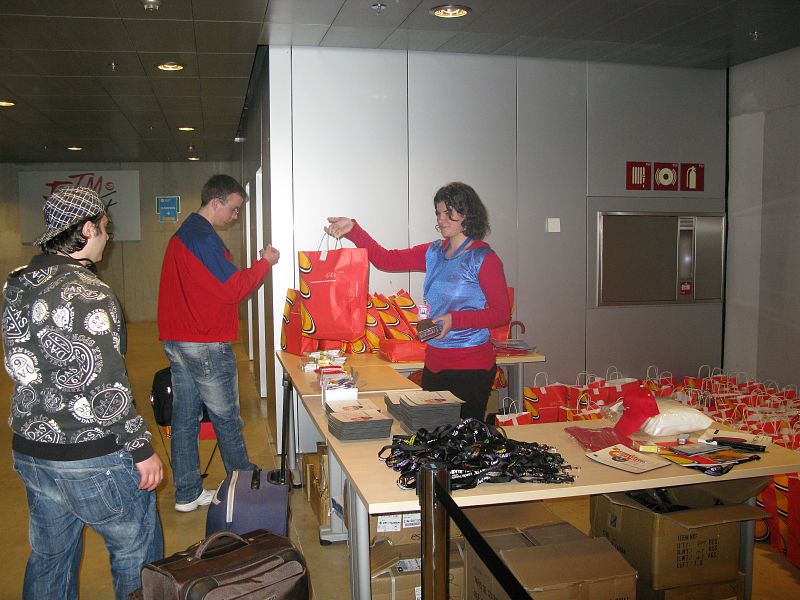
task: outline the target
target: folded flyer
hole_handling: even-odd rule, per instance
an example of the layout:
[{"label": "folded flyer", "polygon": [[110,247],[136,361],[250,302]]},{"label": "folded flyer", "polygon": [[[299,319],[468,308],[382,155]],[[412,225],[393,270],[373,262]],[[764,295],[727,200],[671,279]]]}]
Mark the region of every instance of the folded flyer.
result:
[{"label": "folded flyer", "polygon": [[617,444],[595,452],[586,453],[586,456],[600,463],[631,473],[641,473],[645,472],[668,465],[669,463],[654,456],[640,453],[625,446]]}]

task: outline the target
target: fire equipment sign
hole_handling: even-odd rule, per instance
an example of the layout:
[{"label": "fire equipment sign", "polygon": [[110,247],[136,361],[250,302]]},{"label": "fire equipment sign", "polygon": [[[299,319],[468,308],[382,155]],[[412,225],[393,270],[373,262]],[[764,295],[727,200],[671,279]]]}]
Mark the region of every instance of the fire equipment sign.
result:
[{"label": "fire equipment sign", "polygon": [[704,163],[680,163],[680,191],[704,191]]},{"label": "fire equipment sign", "polygon": [[628,161],[626,164],[626,190],[651,190],[651,164],[648,162],[634,162]]},{"label": "fire equipment sign", "polygon": [[657,191],[678,191],[678,173],[679,167],[678,163],[663,163],[657,162],[653,164],[654,173],[653,184],[653,189]]}]

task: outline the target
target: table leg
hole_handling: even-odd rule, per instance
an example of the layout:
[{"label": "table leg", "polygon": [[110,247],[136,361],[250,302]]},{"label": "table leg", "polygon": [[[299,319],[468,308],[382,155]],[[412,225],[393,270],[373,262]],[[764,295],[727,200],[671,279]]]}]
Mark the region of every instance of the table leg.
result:
[{"label": "table leg", "polygon": [[370,562],[369,549],[369,516],[365,505],[353,485],[348,485],[348,520],[349,524],[348,539],[350,550],[351,596],[353,600],[370,600],[371,596]]},{"label": "table leg", "polygon": [[293,487],[302,487],[302,479],[297,467],[296,446],[296,429],[293,415],[296,414],[296,406],[297,398],[293,391],[293,387],[287,373],[284,371],[284,389],[285,399],[290,400],[284,403],[284,409],[289,414],[282,415],[285,424],[284,431],[287,439],[282,440],[282,444],[286,449],[286,468],[289,473],[289,477],[287,481],[291,483]]},{"label": "table leg", "polygon": [[524,381],[524,363],[516,363],[508,365],[508,376],[509,394],[512,399],[516,402],[518,407],[522,408]]},{"label": "table leg", "polygon": [[[751,600],[752,596],[753,556],[755,540],[755,520],[749,520],[740,522],[740,557],[739,555],[740,571],[745,574],[744,589],[744,600]],[[751,498],[744,503],[754,507],[756,504],[755,498]]]}]

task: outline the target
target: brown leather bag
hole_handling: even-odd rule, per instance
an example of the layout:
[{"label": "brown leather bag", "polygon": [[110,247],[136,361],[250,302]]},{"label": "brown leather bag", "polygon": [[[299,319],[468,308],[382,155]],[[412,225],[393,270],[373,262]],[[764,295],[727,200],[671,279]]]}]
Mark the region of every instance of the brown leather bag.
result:
[{"label": "brown leather bag", "polygon": [[142,590],[144,600],[223,600],[231,598],[243,599],[309,600],[309,583],[304,558],[288,538],[259,529],[241,536],[229,531],[216,532],[199,543],[169,557],[144,566],[142,570]]}]

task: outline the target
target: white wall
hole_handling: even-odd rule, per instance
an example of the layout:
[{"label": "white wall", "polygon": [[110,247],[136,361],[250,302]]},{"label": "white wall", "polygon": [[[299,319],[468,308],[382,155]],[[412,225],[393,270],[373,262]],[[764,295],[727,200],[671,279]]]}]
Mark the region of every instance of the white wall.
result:
[{"label": "white wall", "polygon": [[[523,58],[396,51],[271,47],[270,52],[270,99],[273,232],[279,236],[294,231],[293,246],[280,249],[285,253],[317,248],[326,215],[354,216],[385,248],[403,247],[435,239],[432,197],[439,186],[458,179],[475,186],[488,208],[493,230],[488,240],[504,262],[508,281],[518,289],[516,315],[527,327],[525,338],[548,356],[544,366],[553,378],[571,378],[587,364],[587,193],[624,195],[624,160],[703,162],[707,164],[706,191],[688,199],[674,192],[647,199],[648,205],[662,210],[673,202],[724,211],[725,72],[602,65]],[[403,286],[419,299],[422,277],[382,273],[372,270],[370,289],[390,294]],[[720,361],[720,306],[707,334],[717,348],[712,360]],[[287,274],[288,261],[282,261],[277,281],[296,282],[295,267]],[[276,285],[274,312],[277,323],[283,306],[283,285]],[[561,218],[561,233],[546,233],[546,218]],[[676,353],[693,344],[692,336],[682,333]],[[649,117],[663,119],[645,132]],[[636,134],[638,147],[621,143]],[[613,104],[614,93],[624,95],[625,103]],[[680,310],[673,328],[680,330]],[[610,117],[617,125],[604,130]],[[596,111],[588,111],[591,98]]]},{"label": "white wall", "polygon": [[800,77],[800,48],[733,67],[729,75],[731,206],[732,218],[728,270],[736,274],[736,286],[729,288],[731,306],[726,319],[726,366],[735,369],[746,366],[758,378],[775,380],[782,384],[798,384],[800,360],[800,198]]}]

